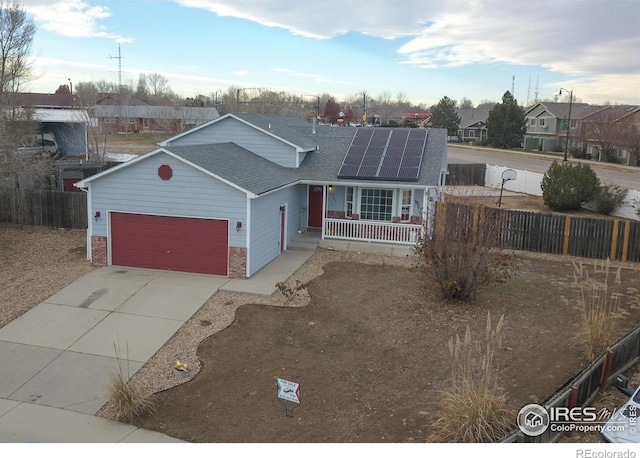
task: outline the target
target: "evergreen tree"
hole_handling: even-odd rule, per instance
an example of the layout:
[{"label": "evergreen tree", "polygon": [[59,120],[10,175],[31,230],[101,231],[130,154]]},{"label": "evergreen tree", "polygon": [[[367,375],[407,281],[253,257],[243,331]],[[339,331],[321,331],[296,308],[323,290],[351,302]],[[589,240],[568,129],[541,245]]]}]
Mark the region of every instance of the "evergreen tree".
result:
[{"label": "evergreen tree", "polygon": [[448,135],[456,135],[459,128],[460,118],[457,113],[456,106],[456,102],[450,99],[445,95],[432,109],[431,126],[435,128],[446,128],[448,132]]},{"label": "evergreen tree", "polygon": [[508,90],[502,97],[502,102],[495,105],[489,113],[486,124],[488,132],[488,141],[491,146],[504,149],[519,146],[526,131],[526,120],[523,109],[518,105],[517,101]]}]

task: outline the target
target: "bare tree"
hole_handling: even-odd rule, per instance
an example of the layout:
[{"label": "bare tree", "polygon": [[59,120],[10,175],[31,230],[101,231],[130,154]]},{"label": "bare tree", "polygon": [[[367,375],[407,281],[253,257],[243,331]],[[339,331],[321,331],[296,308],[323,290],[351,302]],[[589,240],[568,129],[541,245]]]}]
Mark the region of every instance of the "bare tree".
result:
[{"label": "bare tree", "polygon": [[35,23],[27,15],[19,1],[15,0],[10,3],[5,4],[4,0],[0,0],[0,95],[17,92],[22,84],[32,79],[33,76],[29,59],[29,55],[36,28]]}]

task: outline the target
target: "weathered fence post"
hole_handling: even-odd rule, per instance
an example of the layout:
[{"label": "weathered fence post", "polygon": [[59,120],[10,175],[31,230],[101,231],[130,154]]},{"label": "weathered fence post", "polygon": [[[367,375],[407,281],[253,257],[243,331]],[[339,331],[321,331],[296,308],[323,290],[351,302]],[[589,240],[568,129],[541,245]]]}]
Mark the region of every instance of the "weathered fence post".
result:
[{"label": "weathered fence post", "polygon": [[606,388],[608,379],[610,374],[614,353],[612,350],[608,350],[607,353],[604,366],[602,375],[600,383],[600,391],[603,392]]},{"label": "weathered fence post", "polygon": [[571,409],[577,406],[578,400],[579,388],[575,386],[571,386],[570,388],[571,392],[569,400],[569,408]]}]

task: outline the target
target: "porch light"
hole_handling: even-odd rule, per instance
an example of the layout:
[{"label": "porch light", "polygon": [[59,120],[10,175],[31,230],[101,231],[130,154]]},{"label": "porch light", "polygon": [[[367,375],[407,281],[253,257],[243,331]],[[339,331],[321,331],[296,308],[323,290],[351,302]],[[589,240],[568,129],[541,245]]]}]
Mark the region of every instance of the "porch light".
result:
[{"label": "porch light", "polygon": [[329,185],[328,187],[328,191],[331,192],[333,192],[334,189],[333,185]]},{"label": "porch light", "polygon": [[98,220],[101,216],[101,215],[100,211],[96,211],[94,217],[97,222]]},{"label": "porch light", "polygon": [[242,223],[241,221],[237,221],[236,224],[236,230],[239,231],[240,231],[242,227]]}]

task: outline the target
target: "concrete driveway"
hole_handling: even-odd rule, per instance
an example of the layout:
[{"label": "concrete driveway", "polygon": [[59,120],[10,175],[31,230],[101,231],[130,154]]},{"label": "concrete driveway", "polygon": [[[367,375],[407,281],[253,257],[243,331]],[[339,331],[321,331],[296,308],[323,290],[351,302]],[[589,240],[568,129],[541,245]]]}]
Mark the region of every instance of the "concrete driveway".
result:
[{"label": "concrete driveway", "polygon": [[214,293],[228,282],[228,278],[205,275],[119,267],[103,267],[85,275],[15,320],[0,329],[0,399],[48,406],[94,415],[108,400],[109,384],[114,373],[121,371],[125,378],[132,377]]}]

